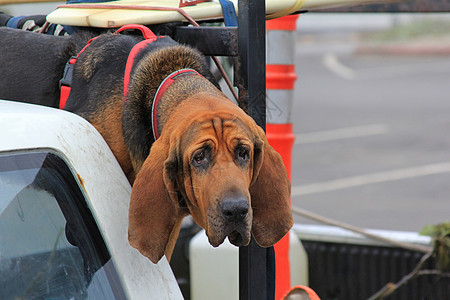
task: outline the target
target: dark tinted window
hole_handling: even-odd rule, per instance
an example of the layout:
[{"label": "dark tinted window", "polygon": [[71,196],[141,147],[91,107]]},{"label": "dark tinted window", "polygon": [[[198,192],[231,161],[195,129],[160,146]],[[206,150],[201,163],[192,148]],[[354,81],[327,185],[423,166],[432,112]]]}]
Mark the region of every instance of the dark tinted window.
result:
[{"label": "dark tinted window", "polygon": [[115,269],[101,235],[91,214],[74,176],[64,161],[55,154],[38,152],[38,153],[0,155],[0,299],[120,299],[125,298]]}]

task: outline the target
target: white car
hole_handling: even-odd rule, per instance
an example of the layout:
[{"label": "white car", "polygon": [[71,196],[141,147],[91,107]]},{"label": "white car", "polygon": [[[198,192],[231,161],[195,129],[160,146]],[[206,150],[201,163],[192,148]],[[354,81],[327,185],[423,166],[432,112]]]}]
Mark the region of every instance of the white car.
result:
[{"label": "white car", "polygon": [[163,258],[156,266],[129,245],[127,238],[128,210],[131,187],[111,151],[99,133],[85,120],[71,113],[40,106],[0,100],[0,299],[182,299],[182,295],[167,260]]}]

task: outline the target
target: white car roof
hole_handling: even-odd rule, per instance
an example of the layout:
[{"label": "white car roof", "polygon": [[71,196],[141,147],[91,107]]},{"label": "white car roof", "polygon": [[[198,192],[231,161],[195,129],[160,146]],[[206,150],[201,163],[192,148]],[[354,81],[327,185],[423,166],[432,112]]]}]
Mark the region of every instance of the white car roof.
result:
[{"label": "white car roof", "polygon": [[20,150],[49,150],[56,153],[66,160],[78,178],[79,185],[83,191],[101,232],[108,247],[128,298],[133,299],[183,299],[182,295],[175,278],[166,259],[161,259],[159,263],[155,265],[129,245],[127,238],[129,201],[131,192],[131,187],[114,156],[104,140],[92,125],[82,118],[72,113],[56,109],[36,105],[0,100],[0,154]]}]

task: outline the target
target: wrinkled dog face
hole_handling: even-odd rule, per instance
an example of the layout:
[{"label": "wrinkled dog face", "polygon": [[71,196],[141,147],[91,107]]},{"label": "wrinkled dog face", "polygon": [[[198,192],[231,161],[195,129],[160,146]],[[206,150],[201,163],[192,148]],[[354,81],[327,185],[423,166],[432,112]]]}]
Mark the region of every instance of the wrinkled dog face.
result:
[{"label": "wrinkled dog face", "polygon": [[228,237],[230,242],[237,246],[248,245],[251,236],[252,216],[251,200],[249,190],[253,175],[255,146],[257,153],[261,141],[238,119],[231,115],[195,121],[184,134],[181,143],[183,166],[181,177],[182,182],[188,208],[195,221],[205,229],[211,245],[217,247]]}]

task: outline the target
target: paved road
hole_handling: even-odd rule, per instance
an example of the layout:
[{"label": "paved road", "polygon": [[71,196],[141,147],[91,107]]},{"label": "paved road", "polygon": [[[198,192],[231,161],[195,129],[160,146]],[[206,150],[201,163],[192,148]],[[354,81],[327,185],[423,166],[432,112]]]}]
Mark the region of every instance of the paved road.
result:
[{"label": "paved road", "polygon": [[[296,45],[296,66],[299,76],[296,86],[293,120],[296,139],[293,154],[293,205],[298,206],[340,221],[368,228],[418,231],[426,224],[450,221],[450,57],[413,57],[362,55],[352,55],[353,41],[349,35],[318,39],[303,36]],[[296,223],[315,223],[296,215]]]}]

